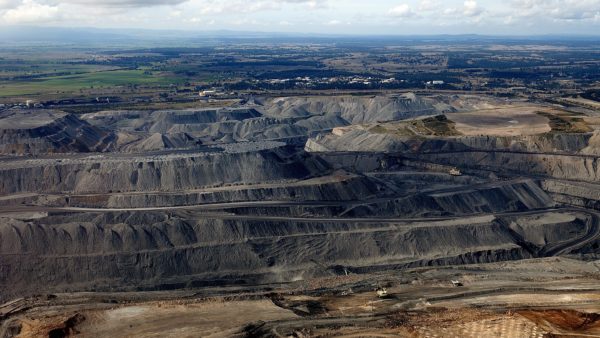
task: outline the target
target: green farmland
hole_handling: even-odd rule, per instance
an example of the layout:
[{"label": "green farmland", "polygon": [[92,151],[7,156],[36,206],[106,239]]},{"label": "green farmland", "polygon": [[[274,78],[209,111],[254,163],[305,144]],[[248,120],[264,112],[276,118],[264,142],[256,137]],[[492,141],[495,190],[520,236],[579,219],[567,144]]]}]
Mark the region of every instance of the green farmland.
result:
[{"label": "green farmland", "polygon": [[64,93],[74,93],[82,90],[94,88],[108,88],[132,86],[140,86],[159,87],[182,83],[186,80],[172,75],[158,72],[150,73],[143,70],[110,70],[63,76],[54,76],[36,79],[17,81],[8,81],[0,82],[0,97],[25,96]]}]

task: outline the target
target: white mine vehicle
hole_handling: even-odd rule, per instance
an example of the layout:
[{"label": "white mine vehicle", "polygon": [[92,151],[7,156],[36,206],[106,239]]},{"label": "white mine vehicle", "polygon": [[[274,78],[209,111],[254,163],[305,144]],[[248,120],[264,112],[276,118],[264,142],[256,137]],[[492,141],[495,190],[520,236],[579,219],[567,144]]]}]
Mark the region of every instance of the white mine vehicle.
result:
[{"label": "white mine vehicle", "polygon": [[452,168],[451,170],[450,168],[449,174],[453,176],[462,176],[462,172],[457,168]]},{"label": "white mine vehicle", "polygon": [[386,298],[388,294],[386,288],[378,288],[376,291],[378,297],[381,298]]}]

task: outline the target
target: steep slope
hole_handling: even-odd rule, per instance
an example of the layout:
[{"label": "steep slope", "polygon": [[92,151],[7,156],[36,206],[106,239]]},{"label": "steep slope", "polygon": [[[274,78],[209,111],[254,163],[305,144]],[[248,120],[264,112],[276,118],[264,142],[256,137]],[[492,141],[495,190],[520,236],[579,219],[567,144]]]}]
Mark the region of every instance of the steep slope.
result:
[{"label": "steep slope", "polygon": [[[569,217],[543,216],[543,222],[511,218],[505,219],[489,216],[420,223],[401,223],[370,222],[230,220],[209,218],[194,213],[173,211],[168,213],[153,212],[101,213],[60,213],[28,221],[3,219],[0,228],[0,257],[4,273],[0,274],[0,300],[11,295],[37,293],[42,285],[46,292],[58,292],[75,288],[81,290],[124,290],[169,289],[190,286],[215,285],[234,278],[240,283],[281,282],[314,276],[335,275],[341,266],[358,273],[411,266],[457,264],[511,260],[531,257],[532,253],[519,246],[520,236],[538,244],[529,248],[534,253],[543,247],[585,234],[586,214],[575,214]],[[559,230],[566,226],[572,228],[570,232]],[[34,272],[36,279],[29,278]]]},{"label": "steep slope", "polygon": [[62,153],[69,152],[99,152],[112,149],[116,138],[114,134],[93,126],[79,119],[73,115],[58,111],[46,110],[29,110],[13,109],[0,113],[0,153],[21,155],[28,154]]},{"label": "steep slope", "polygon": [[116,156],[96,156],[65,161],[50,159],[11,161],[0,165],[0,193],[37,192],[59,192],[63,191],[104,193],[123,191],[149,191],[164,190],[169,191],[207,187],[238,183],[245,184],[276,181],[286,179],[311,177],[320,173],[326,173],[328,168],[324,162],[302,153],[298,153],[295,148],[275,144],[274,148],[253,150],[250,144],[248,150],[215,150],[211,152],[201,152],[151,156],[139,156],[131,158]]},{"label": "steep slope", "polygon": [[278,98],[267,101],[264,108],[265,114],[276,117],[304,117],[326,113],[336,113],[345,120],[353,124],[382,121],[400,120],[425,115],[431,115],[437,112],[432,102],[423,99],[413,94],[405,94],[397,96],[358,97],[352,96],[324,97],[302,97]]}]

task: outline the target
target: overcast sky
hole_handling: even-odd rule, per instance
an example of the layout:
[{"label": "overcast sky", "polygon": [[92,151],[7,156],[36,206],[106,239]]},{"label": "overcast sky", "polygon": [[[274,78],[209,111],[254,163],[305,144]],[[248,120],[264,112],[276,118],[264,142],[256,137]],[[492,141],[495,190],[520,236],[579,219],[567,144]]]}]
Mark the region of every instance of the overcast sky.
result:
[{"label": "overcast sky", "polygon": [[203,31],[220,30],[284,32],[368,34],[462,34],[467,33],[509,35],[555,34],[559,33],[574,34],[600,35],[600,0],[407,0],[403,1],[387,0],[0,0],[0,25],[27,25],[73,27],[180,29]]}]

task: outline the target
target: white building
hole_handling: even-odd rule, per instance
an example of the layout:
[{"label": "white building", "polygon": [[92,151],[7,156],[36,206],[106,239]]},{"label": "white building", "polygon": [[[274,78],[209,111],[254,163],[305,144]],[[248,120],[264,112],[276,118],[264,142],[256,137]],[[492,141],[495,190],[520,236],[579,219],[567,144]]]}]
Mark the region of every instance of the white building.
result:
[{"label": "white building", "polygon": [[442,85],[446,82],[439,80],[435,80],[433,81],[429,81],[425,84],[430,85]]},{"label": "white building", "polygon": [[203,97],[207,97],[216,95],[217,93],[217,91],[215,90],[202,90],[204,91],[200,91],[199,96]]}]

